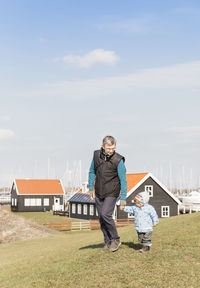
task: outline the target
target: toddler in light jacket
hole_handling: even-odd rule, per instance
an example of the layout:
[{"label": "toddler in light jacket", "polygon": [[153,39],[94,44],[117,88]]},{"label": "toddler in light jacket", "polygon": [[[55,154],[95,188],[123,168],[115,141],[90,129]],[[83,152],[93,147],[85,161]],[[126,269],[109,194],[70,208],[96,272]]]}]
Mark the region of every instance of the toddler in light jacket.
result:
[{"label": "toddler in light jacket", "polygon": [[149,196],[148,192],[139,192],[141,193],[137,194],[134,200],[134,205],[132,206],[121,206],[120,209],[125,211],[124,212],[130,213],[134,215],[134,218],[135,228],[137,232],[139,242],[144,245],[143,246],[141,250],[140,248],[140,252],[144,252],[149,251],[151,246],[152,246],[152,237],[153,227],[154,227],[159,223],[158,216],[153,206],[149,204],[148,203],[149,200]]}]

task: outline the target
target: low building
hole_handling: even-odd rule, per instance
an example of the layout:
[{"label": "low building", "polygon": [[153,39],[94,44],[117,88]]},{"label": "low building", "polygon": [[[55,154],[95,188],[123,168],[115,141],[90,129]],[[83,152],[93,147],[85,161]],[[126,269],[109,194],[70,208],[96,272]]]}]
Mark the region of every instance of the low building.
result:
[{"label": "low building", "polygon": [[[181,203],[177,197],[168,190],[166,186],[157,179],[153,174],[149,173],[139,173],[135,174],[126,174],[127,180],[127,192],[128,190],[126,201],[127,199],[127,206],[133,205],[133,202],[136,195],[141,192],[146,191],[148,192],[150,197],[149,204],[153,206],[157,213],[159,218],[164,218],[179,215],[179,208]],[[118,200],[117,207],[118,205],[116,214],[118,219],[130,218],[134,216],[130,215],[119,209],[119,202]]]},{"label": "low building", "polygon": [[[154,207],[157,213],[159,218],[174,216],[179,215],[179,208],[181,204],[178,198],[173,195],[155,176],[150,173],[138,173],[134,174],[126,174],[127,182],[127,206],[132,206],[135,196],[139,193],[143,191],[148,191],[150,198],[149,203]],[[88,192],[84,193],[80,190],[76,193],[69,199],[70,218],[89,219],[98,219],[98,214],[96,208],[95,201],[90,199]],[[133,218],[133,215],[130,215],[119,209],[120,201],[117,201],[113,216],[116,219],[120,219]]]},{"label": "low building", "polygon": [[64,189],[62,184],[60,180],[48,179],[49,180],[41,179],[15,179],[12,185],[11,192],[11,210],[19,212],[30,212],[51,211],[49,210],[58,211],[64,211]]},{"label": "low building", "polygon": [[69,199],[69,217],[72,218],[89,220],[93,220],[98,219],[98,215],[96,207],[95,202],[94,200],[91,200],[89,193],[85,192],[85,193],[80,190],[76,193]]}]

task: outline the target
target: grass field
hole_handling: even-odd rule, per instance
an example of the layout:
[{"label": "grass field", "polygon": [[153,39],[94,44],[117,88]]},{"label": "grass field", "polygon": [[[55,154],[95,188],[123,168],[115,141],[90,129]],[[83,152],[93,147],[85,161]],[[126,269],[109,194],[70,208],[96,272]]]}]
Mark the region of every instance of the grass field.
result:
[{"label": "grass field", "polygon": [[23,288],[41,288],[45,287],[66,288],[93,288],[158,287],[179,287],[183,288],[200,287],[200,213],[193,213],[160,220],[160,224],[155,229],[153,233],[153,245],[150,252],[141,254],[138,251],[139,246],[137,240],[137,236],[133,226],[123,227],[118,230],[121,237],[122,244],[119,250],[113,253],[103,253],[99,251],[102,246],[102,235],[100,231],[71,232],[62,233],[47,238],[30,240],[7,244],[0,245],[0,287],[6,288],[10,287]]},{"label": "grass field", "polygon": [[13,212],[15,215],[24,217],[25,219],[33,221],[39,224],[42,224],[50,222],[58,222],[56,221],[64,222],[68,220],[75,221],[75,222],[78,221],[84,222],[85,220],[72,219],[65,217],[57,215],[53,215],[53,213],[49,211],[47,212]]}]

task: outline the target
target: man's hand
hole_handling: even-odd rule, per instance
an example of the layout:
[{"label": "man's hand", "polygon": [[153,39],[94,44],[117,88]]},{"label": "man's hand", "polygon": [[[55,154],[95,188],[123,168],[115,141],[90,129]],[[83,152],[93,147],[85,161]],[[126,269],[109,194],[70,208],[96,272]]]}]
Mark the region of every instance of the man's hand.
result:
[{"label": "man's hand", "polygon": [[91,191],[89,191],[91,200],[94,200],[95,198],[95,191],[93,190]]},{"label": "man's hand", "polygon": [[124,208],[125,206],[120,205],[120,210],[124,210]]}]

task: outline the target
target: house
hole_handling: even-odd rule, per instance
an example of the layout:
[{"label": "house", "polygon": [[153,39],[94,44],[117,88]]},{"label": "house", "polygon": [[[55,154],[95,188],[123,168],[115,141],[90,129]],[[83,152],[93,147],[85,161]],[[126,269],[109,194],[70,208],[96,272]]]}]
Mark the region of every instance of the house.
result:
[{"label": "house", "polygon": [[52,179],[51,180],[29,179],[15,179],[12,185],[11,192],[11,210],[19,212],[34,212],[54,210],[55,211],[61,210],[62,212],[64,209],[64,189],[62,184],[60,180],[56,180]]},{"label": "house", "polygon": [[[167,217],[174,216],[179,214],[179,207],[182,203],[151,173],[137,173],[135,174],[126,174],[127,182],[127,205],[132,207],[135,196],[140,192],[145,191],[149,193],[150,198],[149,202],[155,209],[157,213],[159,218],[163,217]],[[71,218],[88,219],[98,219],[98,214],[96,210],[95,201],[90,199],[89,193],[83,193],[81,189],[69,199],[69,203],[70,215]],[[133,215],[130,215],[119,209],[120,201],[117,201],[113,216],[116,219],[120,219],[133,218]]]},{"label": "house", "polygon": [[[173,216],[179,215],[179,208],[182,203],[180,202],[178,198],[173,195],[154,175],[150,173],[139,173],[135,174],[126,174],[127,182],[127,206],[133,205],[134,197],[139,193],[143,191],[147,191],[150,197],[149,202],[155,209],[157,213],[159,218],[163,218]],[[116,215],[118,219],[131,218],[134,216],[130,215],[119,209],[119,200],[117,203],[117,210]]]},{"label": "house", "polygon": [[85,188],[82,188],[69,199],[69,217],[72,218],[82,219],[89,220],[93,220],[98,219],[98,215],[96,207],[95,202],[94,200],[91,200],[88,190],[88,188],[86,192]]}]

